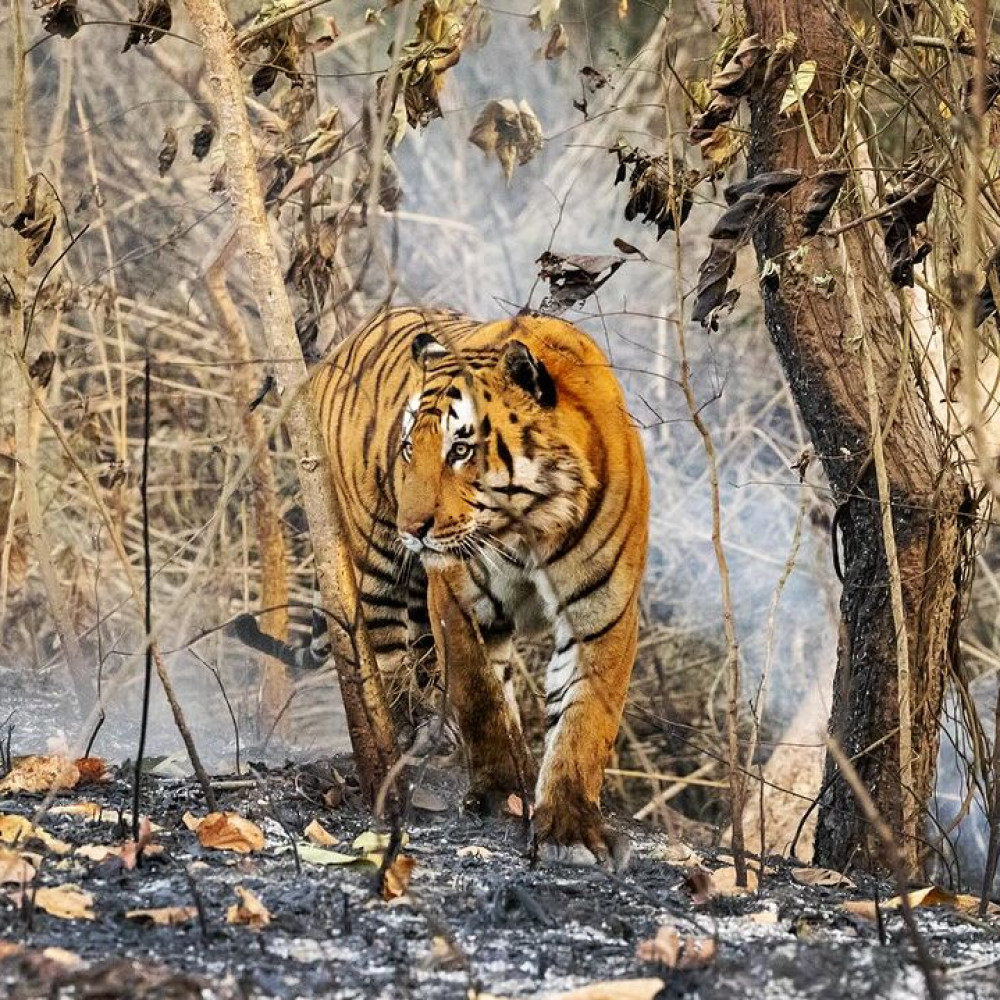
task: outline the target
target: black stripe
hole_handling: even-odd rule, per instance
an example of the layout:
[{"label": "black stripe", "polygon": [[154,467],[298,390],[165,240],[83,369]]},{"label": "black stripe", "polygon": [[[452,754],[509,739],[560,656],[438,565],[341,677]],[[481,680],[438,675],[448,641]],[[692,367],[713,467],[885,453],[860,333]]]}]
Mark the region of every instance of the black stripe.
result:
[{"label": "black stripe", "polygon": [[612,630],[622,619],[629,610],[631,603],[631,597],[626,602],[621,611],[609,622],[601,628],[582,637],[579,642],[588,643],[600,638]]},{"label": "black stripe", "polygon": [[376,655],[384,655],[392,653],[403,652],[407,649],[407,643],[404,641],[394,641],[386,643],[373,642],[372,647]]},{"label": "black stripe", "polygon": [[361,599],[362,603],[373,608],[385,609],[390,608],[400,610],[405,610],[407,605],[405,600],[390,594],[377,594],[361,593]]}]

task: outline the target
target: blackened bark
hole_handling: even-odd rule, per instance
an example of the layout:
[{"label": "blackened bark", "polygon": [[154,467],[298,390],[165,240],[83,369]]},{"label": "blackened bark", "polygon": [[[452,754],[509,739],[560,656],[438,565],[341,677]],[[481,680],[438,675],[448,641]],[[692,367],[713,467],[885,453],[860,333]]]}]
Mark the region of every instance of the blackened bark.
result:
[{"label": "blackened bark", "polygon": [[[886,821],[901,836],[904,795],[900,785],[897,644],[868,417],[868,399],[858,335],[863,336],[872,358],[882,417],[885,453],[909,647],[913,795],[921,811],[932,795],[940,713],[946,680],[955,663],[954,626],[961,608],[965,487],[951,464],[914,372],[887,270],[863,226],[844,234],[842,247],[830,239],[810,238],[808,255],[792,268],[786,255],[805,241],[800,220],[818,170],[839,164],[817,164],[797,115],[787,119],[777,111],[786,82],[780,79],[768,93],[751,93],[750,175],[774,169],[798,168],[805,179],[753,233],[758,262],[780,262],[779,278],[766,280],[762,291],[766,322],[794,396],[839,503],[845,565],[838,660],[829,732],[848,754]],[[804,102],[820,154],[836,150],[844,128],[840,74],[849,53],[833,7],[808,0],[746,0],[750,28],[768,45],[788,30],[798,35],[792,63],[814,58],[820,70]],[[880,867],[880,847],[848,787],[829,758],[816,838],[816,861],[830,867]],[[861,328],[851,314],[848,282],[852,282],[861,306]],[[850,217],[849,179],[842,215]]]}]

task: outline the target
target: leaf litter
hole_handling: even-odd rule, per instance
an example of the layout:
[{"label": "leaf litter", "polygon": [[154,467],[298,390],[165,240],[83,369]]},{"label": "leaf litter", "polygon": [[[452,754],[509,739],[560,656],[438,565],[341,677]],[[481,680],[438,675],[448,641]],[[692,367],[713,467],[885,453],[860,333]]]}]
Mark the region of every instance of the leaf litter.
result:
[{"label": "leaf litter", "polygon": [[[876,995],[897,1000],[919,993],[921,982],[890,885],[853,874],[858,890],[849,889],[829,873],[770,857],[754,890],[733,895],[731,857],[704,845],[689,847],[631,825],[635,859],[627,872],[614,878],[589,870],[530,867],[518,818],[485,820],[450,811],[417,816],[406,828],[411,841],[380,877],[375,865],[400,844],[353,805],[350,769],[338,763],[348,791],[344,803],[326,810],[302,794],[304,768],[256,772],[252,789],[222,793],[219,816],[251,822],[264,841],[259,849],[243,853],[202,846],[202,792],[187,780],[150,778],[142,809],[156,820],[165,852],[109,874],[72,851],[93,840],[96,818],[115,821],[131,801],[127,781],[116,779],[90,789],[81,809],[29,819],[37,805],[26,793],[0,800],[8,833],[43,832],[68,850],[59,856],[37,841],[4,845],[36,868],[28,884],[4,887],[0,901],[0,987],[27,999],[59,995],[219,997],[330,997],[341,1000],[500,998],[651,1000],[670,982],[686,995],[850,998]],[[933,956],[948,969],[949,997],[973,997],[984,973],[961,971],[995,957],[997,917],[971,924],[963,911],[979,901],[929,888],[910,902]],[[316,822],[342,845],[350,864],[316,866],[292,849],[333,852],[309,842],[305,831]],[[880,944],[877,924],[843,908],[842,903],[886,899],[881,906],[888,946]],[[433,791],[452,803],[462,798],[453,776],[428,772]],[[684,877],[702,871],[711,891],[697,905]]]}]

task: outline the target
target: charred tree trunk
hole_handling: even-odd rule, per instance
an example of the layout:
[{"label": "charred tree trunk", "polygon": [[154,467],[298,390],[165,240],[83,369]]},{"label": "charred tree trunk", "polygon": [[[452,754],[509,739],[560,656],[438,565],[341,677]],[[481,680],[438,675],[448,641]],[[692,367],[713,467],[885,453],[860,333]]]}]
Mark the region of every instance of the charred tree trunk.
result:
[{"label": "charred tree trunk", "polygon": [[[956,627],[962,603],[966,486],[948,458],[947,446],[924,395],[884,256],[876,222],[857,226],[836,239],[802,236],[801,214],[818,170],[850,165],[824,159],[838,149],[847,126],[841,81],[849,50],[833,7],[808,0],[746,0],[749,28],[769,45],[788,31],[798,36],[791,61],[816,60],[819,72],[803,103],[816,146],[812,150],[800,115],[782,116],[778,110],[787,80],[751,92],[750,175],[781,168],[801,169],[804,180],[756,228],[753,241],[763,276],[765,261],[778,264],[777,277],[764,277],[762,291],[766,322],[794,396],[835,494],[844,553],[840,635],[830,732],[850,758],[911,863],[918,862],[925,807],[932,793],[945,684],[957,656]],[[816,860],[830,867],[881,865],[879,845],[852,793],[828,757],[816,839]],[[889,496],[880,498],[873,445],[870,387],[874,385]],[[860,213],[853,174],[844,186],[840,224]],[[897,566],[906,640],[897,632],[890,583]],[[887,557],[882,500],[889,499],[896,552],[895,566]],[[910,726],[900,739],[900,679],[908,676]],[[810,250],[797,262],[788,255],[806,241]],[[900,762],[900,745],[911,748],[910,760]],[[904,790],[901,775],[908,776],[911,787]]]}]

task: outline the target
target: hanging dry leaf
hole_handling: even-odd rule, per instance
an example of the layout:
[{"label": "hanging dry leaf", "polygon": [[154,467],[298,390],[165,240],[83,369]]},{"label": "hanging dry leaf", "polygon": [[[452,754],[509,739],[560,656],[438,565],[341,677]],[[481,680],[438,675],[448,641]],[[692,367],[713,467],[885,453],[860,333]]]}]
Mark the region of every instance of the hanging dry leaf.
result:
[{"label": "hanging dry leaf", "polygon": [[310,20],[305,32],[304,39],[307,51],[318,53],[328,49],[340,35],[340,31],[334,18],[329,16],[314,16]]},{"label": "hanging dry leaf", "polygon": [[42,389],[47,388],[50,382],[56,359],[55,353],[51,351],[42,351],[29,366],[28,372],[33,381]]},{"label": "hanging dry leaf", "polygon": [[340,108],[334,105],[329,108],[317,119],[313,130],[301,143],[306,149],[304,160],[308,163],[318,162],[332,157],[341,146],[344,134],[343,129],[340,124]]},{"label": "hanging dry leaf", "polygon": [[381,892],[383,899],[387,901],[401,896],[406,892],[413,870],[417,863],[415,858],[404,855],[398,855],[383,875]]},{"label": "hanging dry leaf", "polygon": [[169,171],[175,160],[178,150],[178,135],[174,128],[169,127],[165,130],[160,150],[158,154],[158,168],[159,176],[162,177]]},{"label": "hanging dry leaf", "polygon": [[783,96],[779,110],[781,114],[789,116],[797,111],[799,99],[807,93],[815,79],[817,66],[815,60],[805,60],[794,71],[788,86]]},{"label": "hanging dry leaf", "polygon": [[567,51],[569,42],[568,35],[563,23],[555,23],[552,28],[545,45],[539,50],[538,55],[547,60],[557,59]]},{"label": "hanging dry leaf", "polygon": [[618,169],[614,184],[622,183],[629,175],[629,196],[624,213],[627,222],[640,216],[644,223],[657,225],[657,240],[666,232],[679,229],[687,219],[693,205],[693,187],[697,182],[697,175],[685,169],[683,162],[666,155],[653,156],[642,149],[620,141],[609,150],[618,156]]},{"label": "hanging dry leaf", "polygon": [[198,822],[196,830],[199,841],[204,847],[241,853],[249,853],[263,849],[264,843],[263,833],[257,825],[234,812],[215,812],[209,814]]},{"label": "hanging dry leaf", "polygon": [[22,852],[0,847],[0,884],[11,884],[22,885],[28,883],[35,877],[36,868],[25,856]]},{"label": "hanging dry leaf", "polygon": [[748,134],[743,130],[723,124],[714,128],[710,135],[701,141],[699,146],[703,160],[711,166],[716,173],[723,173],[745,152],[748,140]]},{"label": "hanging dry leaf", "polygon": [[57,0],[42,14],[42,24],[47,33],[70,39],[78,32],[83,23],[83,19],[78,10],[77,0]]},{"label": "hanging dry leaf", "polygon": [[586,91],[591,94],[610,85],[610,80],[606,75],[595,68],[591,66],[585,66],[578,71],[580,78]]},{"label": "hanging dry leaf", "polygon": [[204,122],[194,135],[192,139],[192,153],[196,160],[203,160],[210,150],[215,136],[215,126],[210,122]]},{"label": "hanging dry leaf", "polygon": [[523,165],[530,161],[543,146],[542,126],[525,100],[518,103],[510,99],[488,101],[469,134],[469,140],[487,155],[495,154],[501,165],[508,183],[511,181],[516,165]]},{"label": "hanging dry leaf", "polygon": [[694,306],[692,312],[692,319],[706,326],[715,312],[725,304],[728,287],[728,282],[735,270],[736,262],[736,244],[732,241],[712,240],[709,256],[700,265]]},{"label": "hanging dry leaf", "polygon": [[47,193],[47,189],[40,186],[42,180],[39,174],[34,174],[29,177],[25,201],[10,225],[28,244],[27,257],[29,266],[34,266],[50,240],[56,221],[55,210]]},{"label": "hanging dry leaf", "polygon": [[710,90],[722,96],[740,98],[748,93],[756,77],[756,70],[761,59],[768,51],[758,34],[754,34],[742,40],[733,54],[720,70],[712,76],[709,85]]},{"label": "hanging dry leaf", "polygon": [[54,853],[62,855],[69,853],[71,846],[49,834],[40,827],[32,825],[29,820],[17,815],[0,814],[0,840],[6,843],[24,846],[36,841]]},{"label": "hanging dry leaf", "polygon": [[648,978],[644,979],[625,979],[600,982],[567,992],[550,995],[549,1000],[653,1000],[664,987],[664,980],[657,978]]},{"label": "hanging dry leaf", "polygon": [[549,29],[559,11],[561,4],[561,0],[542,0],[531,10],[529,21],[531,29],[537,31],[545,31]]},{"label": "hanging dry leaf", "polygon": [[[441,117],[440,98],[446,72],[460,61],[461,46],[465,36],[466,20],[475,7],[462,0],[425,0],[417,17],[414,36],[402,47],[392,104],[393,109],[401,92],[407,120],[411,127],[424,127],[435,118]],[[377,81],[376,91],[380,97],[387,78],[383,77]]]},{"label": "hanging dry leaf", "polygon": [[271,922],[271,914],[257,896],[250,890],[242,886],[236,886],[235,890],[239,898],[239,902],[231,905],[227,911],[227,922],[231,924],[248,926],[255,929],[263,928]]},{"label": "hanging dry leaf", "polygon": [[744,196],[752,194],[771,199],[786,193],[794,188],[803,178],[800,170],[788,168],[779,170],[763,172],[745,180],[728,186],[723,193],[728,205],[733,206]]},{"label": "hanging dry leaf", "polygon": [[792,878],[800,884],[813,886],[855,888],[853,881],[845,875],[834,870],[822,868],[796,868],[791,871]]},{"label": "hanging dry leaf", "polygon": [[717,943],[713,938],[682,935],[674,927],[665,925],[659,928],[655,938],[642,941],[637,947],[636,956],[640,961],[655,962],[671,969],[688,969],[704,967],[714,960],[717,950]]},{"label": "hanging dry leaf", "polygon": [[129,21],[130,29],[122,52],[128,51],[129,48],[140,43],[153,44],[163,37],[164,33],[170,30],[172,23],[172,12],[169,0],[139,0],[137,19]]},{"label": "hanging dry leaf", "polygon": [[537,260],[539,266],[539,277],[549,283],[549,294],[542,304],[541,310],[556,314],[583,301],[602,287],[625,262],[626,257],[606,255],[565,255],[546,251]]},{"label": "hanging dry leaf", "polygon": [[82,890],[77,886],[68,884],[55,887],[44,887],[33,890],[19,890],[8,892],[9,897],[19,906],[28,902],[36,908],[62,919],[75,919],[94,920],[93,897],[91,893]]},{"label": "hanging dry leaf", "polygon": [[816,176],[814,186],[803,212],[802,225],[804,234],[808,236],[816,234],[836,202],[844,182],[848,175],[848,171],[840,169],[822,171]]},{"label": "hanging dry leaf", "polygon": [[125,915],[126,919],[163,926],[174,926],[188,923],[197,918],[198,912],[195,906],[168,906],[156,908],[138,909],[127,911]]},{"label": "hanging dry leaf", "polygon": [[314,844],[321,847],[332,847],[339,843],[339,838],[333,835],[315,818],[304,830],[305,836]]}]

